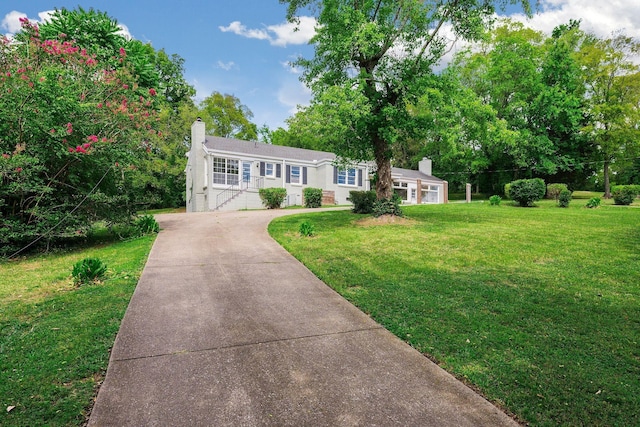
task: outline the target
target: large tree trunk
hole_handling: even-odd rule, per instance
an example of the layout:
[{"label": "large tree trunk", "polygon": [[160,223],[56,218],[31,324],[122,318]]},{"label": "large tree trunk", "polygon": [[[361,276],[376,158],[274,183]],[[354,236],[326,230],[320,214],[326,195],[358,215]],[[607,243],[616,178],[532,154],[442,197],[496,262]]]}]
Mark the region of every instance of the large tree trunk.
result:
[{"label": "large tree trunk", "polygon": [[604,188],[605,192],[604,197],[605,199],[609,199],[613,196],[611,196],[610,187],[609,166],[609,161],[605,161],[604,164],[604,172],[603,170],[604,178]]},{"label": "large tree trunk", "polygon": [[391,198],[393,194],[393,181],[391,175],[391,160],[390,160],[388,143],[378,136],[374,136],[375,157],[377,168],[377,174],[378,178],[376,184],[376,192],[378,200]]}]

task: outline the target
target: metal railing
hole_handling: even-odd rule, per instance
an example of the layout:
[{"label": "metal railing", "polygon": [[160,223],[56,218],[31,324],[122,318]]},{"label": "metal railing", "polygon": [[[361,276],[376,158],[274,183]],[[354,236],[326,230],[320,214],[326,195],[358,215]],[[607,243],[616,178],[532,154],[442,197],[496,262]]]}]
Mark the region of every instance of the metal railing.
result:
[{"label": "metal railing", "polygon": [[224,205],[248,189],[259,189],[263,187],[264,183],[264,177],[252,177],[248,180],[243,180],[236,184],[231,185],[221,192],[216,196],[216,206],[214,210],[217,210]]}]

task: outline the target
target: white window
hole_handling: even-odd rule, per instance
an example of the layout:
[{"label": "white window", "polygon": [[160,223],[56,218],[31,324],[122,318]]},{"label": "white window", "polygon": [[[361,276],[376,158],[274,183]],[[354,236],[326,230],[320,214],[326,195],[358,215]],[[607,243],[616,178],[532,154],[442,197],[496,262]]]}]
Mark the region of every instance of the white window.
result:
[{"label": "white window", "polygon": [[348,169],[338,169],[338,184],[345,185],[356,186],[356,168],[352,168]]},{"label": "white window", "polygon": [[422,203],[439,203],[439,190],[440,186],[436,185],[429,185],[422,189]]},{"label": "white window", "polygon": [[239,160],[215,157],[213,158],[213,183],[221,185],[237,185],[239,182]]},{"label": "white window", "polygon": [[301,170],[300,166],[291,166],[290,173],[290,182],[293,184],[301,184]]},{"label": "white window", "polygon": [[273,163],[265,163],[265,176],[270,177],[274,177],[275,175],[275,167]]}]

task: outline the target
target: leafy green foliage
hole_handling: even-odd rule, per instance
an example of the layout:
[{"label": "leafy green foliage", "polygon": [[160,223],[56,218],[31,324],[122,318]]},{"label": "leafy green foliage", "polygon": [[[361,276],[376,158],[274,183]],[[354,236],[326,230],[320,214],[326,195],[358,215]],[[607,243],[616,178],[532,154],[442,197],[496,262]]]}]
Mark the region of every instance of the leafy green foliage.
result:
[{"label": "leafy green foliage", "polygon": [[310,237],[314,236],[315,232],[315,226],[309,221],[303,221],[300,225],[299,227],[299,231],[300,235],[306,237]]},{"label": "leafy green foliage", "polygon": [[72,276],[77,284],[87,284],[101,280],[104,278],[107,272],[107,265],[101,260],[97,258],[86,258],[74,264],[72,271]]},{"label": "leafy green foliage", "polygon": [[253,114],[249,108],[241,103],[237,97],[231,95],[214,92],[200,103],[200,112],[202,120],[206,123],[207,131],[212,135],[251,141],[257,140],[258,136],[258,129],[256,125],[249,120],[253,118]]},{"label": "leafy green foliage", "polygon": [[510,193],[511,183],[508,183],[504,185],[504,194],[506,198],[510,198]]},{"label": "leafy green foliage", "polygon": [[558,183],[552,183],[547,185],[547,189],[546,196],[548,199],[552,199],[558,201],[559,196],[562,191],[567,190],[568,190],[568,188],[566,184]]},{"label": "leafy green foliage", "polygon": [[[352,160],[375,160],[377,172],[376,191],[378,199],[390,199],[393,193],[393,181],[391,175],[391,158],[403,141],[417,140],[423,136],[423,128],[407,106],[416,104],[430,86],[434,68],[446,52],[447,40],[440,30],[449,27],[455,36],[468,40],[479,40],[495,10],[492,2],[474,0],[458,1],[414,1],[400,2],[393,0],[358,2],[347,0],[280,0],[288,6],[286,18],[295,23],[300,10],[317,12],[316,36],[311,40],[315,47],[315,56],[311,59],[302,58],[295,63],[305,69],[302,78],[314,91],[313,108],[330,113],[326,119],[315,123],[329,131],[317,133],[325,136],[338,156]],[[530,11],[528,1],[522,0],[525,10]]]},{"label": "leafy green foliage", "polygon": [[567,189],[563,189],[560,193],[557,200],[558,200],[558,205],[561,207],[565,208],[569,207],[570,202],[572,198],[572,192]]},{"label": "leafy green foliage", "polygon": [[286,197],[287,193],[285,188],[261,188],[259,191],[259,195],[262,201],[263,205],[269,209],[277,209],[281,207]]},{"label": "leafy green foliage", "polygon": [[533,206],[533,203],[543,198],[546,191],[546,187],[544,181],[538,177],[534,179],[522,179],[511,182],[509,193],[510,198],[518,203],[521,207],[529,207]]},{"label": "leafy green foliage", "polygon": [[376,198],[376,192],[372,190],[367,191],[350,191],[348,200],[353,204],[352,212],[360,214],[369,214],[373,213],[373,209]]},{"label": "leafy green foliage", "polygon": [[318,188],[306,187],[303,191],[304,203],[305,207],[310,208],[317,208],[321,207],[322,203],[322,189]]},{"label": "leafy green foliage", "polygon": [[379,217],[385,215],[391,215],[401,217],[403,216],[403,212],[401,206],[402,199],[395,193],[392,197],[387,199],[377,199],[373,204],[373,212],[372,212],[375,217]]},{"label": "leafy green foliage", "polygon": [[155,219],[153,215],[144,215],[136,219],[135,225],[141,235],[156,233],[158,233],[160,229],[158,222]]},{"label": "leafy green foliage", "polygon": [[495,206],[499,206],[502,200],[502,198],[498,195],[491,195],[489,199],[490,205]]},{"label": "leafy green foliage", "polygon": [[592,208],[597,208],[599,207],[601,203],[601,199],[598,197],[591,197],[587,202],[585,206],[587,208],[594,209]]},{"label": "leafy green foliage", "polygon": [[637,195],[636,190],[628,186],[623,186],[615,190],[612,194],[614,201],[616,205],[629,205],[633,202]]}]

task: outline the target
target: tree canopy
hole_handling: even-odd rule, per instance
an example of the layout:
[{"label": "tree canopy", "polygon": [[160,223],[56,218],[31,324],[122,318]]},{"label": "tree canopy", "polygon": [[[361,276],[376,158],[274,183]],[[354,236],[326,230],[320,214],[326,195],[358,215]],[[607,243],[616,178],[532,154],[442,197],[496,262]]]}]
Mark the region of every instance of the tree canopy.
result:
[{"label": "tree canopy", "polygon": [[[417,126],[406,106],[416,103],[429,87],[434,67],[445,53],[450,43],[443,30],[447,26],[455,37],[471,40],[480,39],[494,12],[496,2],[472,0],[429,1],[359,0],[280,0],[288,6],[287,19],[296,23],[296,13],[304,7],[317,13],[317,33],[311,41],[316,50],[314,58],[297,60],[297,65],[304,67],[303,80],[313,89],[316,105],[347,104],[337,124],[348,132],[341,140],[331,140],[337,154],[352,160],[375,160],[377,168],[376,192],[379,199],[387,199],[392,196],[391,161],[395,148],[409,139],[420,136],[421,129]],[[529,2],[512,0],[497,3],[501,5],[521,3],[525,10],[529,12]]]}]

